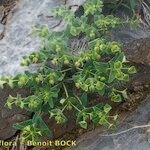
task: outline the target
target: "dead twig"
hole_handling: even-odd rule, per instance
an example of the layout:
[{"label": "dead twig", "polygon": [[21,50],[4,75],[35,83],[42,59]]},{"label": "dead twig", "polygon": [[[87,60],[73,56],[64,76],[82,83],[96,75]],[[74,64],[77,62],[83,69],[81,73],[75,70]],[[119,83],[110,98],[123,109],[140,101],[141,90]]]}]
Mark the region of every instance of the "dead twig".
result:
[{"label": "dead twig", "polygon": [[143,125],[139,126],[135,126],[126,130],[124,130],[120,132],[109,134],[100,135],[100,136],[105,137],[109,137],[116,136],[126,133],[135,129],[148,128],[150,127],[150,125]]}]

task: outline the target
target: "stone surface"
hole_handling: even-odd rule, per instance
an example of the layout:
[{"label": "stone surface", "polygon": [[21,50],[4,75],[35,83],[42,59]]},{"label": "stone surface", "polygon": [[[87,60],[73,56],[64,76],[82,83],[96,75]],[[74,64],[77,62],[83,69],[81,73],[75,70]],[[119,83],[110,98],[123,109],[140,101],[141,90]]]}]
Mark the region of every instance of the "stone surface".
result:
[{"label": "stone surface", "polygon": [[17,73],[23,71],[24,68],[20,67],[20,59],[25,55],[32,52],[33,51],[38,48],[40,43],[38,39],[34,37],[31,33],[32,26],[39,26],[43,24],[48,24],[49,28],[53,28],[55,26],[59,23],[59,20],[54,19],[53,17],[48,17],[52,15],[51,12],[52,8],[59,4],[63,4],[66,2],[57,0],[55,1],[43,0],[45,1],[37,0],[32,1],[28,0],[20,0],[20,1],[17,5],[12,11],[7,22],[4,38],[0,41],[0,51],[1,55],[0,66],[0,74],[12,74],[12,75]]},{"label": "stone surface", "polygon": [[[149,150],[150,148],[150,135],[149,137],[150,121],[150,95],[146,100],[142,102],[135,112],[130,113],[126,114],[124,121],[120,124],[115,132],[107,131],[106,131],[102,133],[102,129],[96,129],[96,130],[89,133],[87,133],[80,138],[78,139],[76,147],[67,149],[65,150]],[[144,125],[149,125],[149,127],[137,127],[135,126],[142,126]]]},{"label": "stone surface", "polygon": [[33,26],[39,27],[41,25],[45,24],[50,28],[48,29],[59,30],[64,26],[64,23],[52,17],[52,9],[57,6],[61,4],[65,4],[68,6],[76,6],[76,7],[84,2],[84,0],[79,0],[75,1],[71,0],[66,1],[64,0],[42,0],[44,1],[38,0],[33,0],[35,1],[27,0],[20,0],[18,4],[16,6],[11,12],[8,17],[7,22],[4,38],[0,41],[0,51],[1,55],[0,66],[0,74],[9,74],[14,75],[25,70],[27,70],[27,68],[21,67],[20,64],[20,59],[25,55],[30,53],[35,50],[39,48],[40,44],[39,40],[31,33],[31,30]]}]

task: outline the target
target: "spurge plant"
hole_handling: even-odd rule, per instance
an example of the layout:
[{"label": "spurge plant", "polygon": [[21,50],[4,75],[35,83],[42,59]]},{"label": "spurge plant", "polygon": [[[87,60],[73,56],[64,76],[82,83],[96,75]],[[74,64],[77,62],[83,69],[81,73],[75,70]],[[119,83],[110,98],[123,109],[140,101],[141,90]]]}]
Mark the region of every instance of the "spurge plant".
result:
[{"label": "spurge plant", "polygon": [[[21,131],[22,141],[31,140],[37,141],[42,136],[50,136],[51,134],[50,130],[42,118],[45,115],[49,114],[50,118],[55,120],[57,124],[63,124],[67,122],[66,112],[68,111],[73,114],[76,119],[76,121],[82,128],[87,129],[89,121],[93,122],[94,126],[98,124],[103,125],[109,128],[113,126],[114,122],[117,118],[117,115],[111,117],[110,112],[112,108],[107,102],[98,103],[93,100],[91,95],[96,95],[107,96],[112,102],[117,103],[127,98],[127,93],[126,89],[120,89],[120,84],[125,81],[129,81],[129,74],[135,73],[136,71],[134,66],[130,66],[124,55],[121,45],[114,41],[109,41],[109,31],[113,28],[123,23],[120,19],[110,15],[104,16],[102,12],[103,4],[101,0],[89,0],[83,4],[84,13],[80,16],[76,16],[70,9],[65,6],[59,6],[53,12],[55,17],[65,20],[67,25],[65,29],[59,32],[51,31],[45,26],[43,26],[39,29],[34,30],[42,40],[43,44],[39,51],[36,51],[27,56],[23,57],[21,65],[28,66],[34,64],[38,64],[39,68],[36,73],[27,71],[19,74],[14,77],[3,76],[0,81],[0,85],[3,89],[4,84],[8,85],[12,88],[20,87],[21,88],[29,88],[31,92],[30,96],[24,97],[18,93],[16,97],[10,95],[7,100],[6,106],[11,109],[12,109],[13,104],[32,113],[34,117],[21,123],[17,123],[13,126]],[[86,42],[86,46],[82,47],[79,52],[73,55],[70,41],[75,38],[77,39],[84,38]]]}]

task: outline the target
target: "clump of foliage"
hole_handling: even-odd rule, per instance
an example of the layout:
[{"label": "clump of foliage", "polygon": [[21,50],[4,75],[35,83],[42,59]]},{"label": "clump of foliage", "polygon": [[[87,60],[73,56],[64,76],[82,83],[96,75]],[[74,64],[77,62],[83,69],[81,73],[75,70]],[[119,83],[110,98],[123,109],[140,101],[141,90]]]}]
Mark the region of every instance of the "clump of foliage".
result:
[{"label": "clump of foliage", "polygon": [[[6,106],[11,109],[13,105],[29,111],[33,113],[33,118],[23,122],[13,125],[17,129],[22,130],[22,140],[37,140],[42,136],[50,136],[51,132],[41,117],[46,114],[50,114],[50,119],[54,118],[57,124],[63,124],[67,122],[67,117],[65,114],[66,111],[70,111],[70,113],[75,113],[76,121],[82,128],[87,129],[89,120],[96,126],[98,124],[103,125],[109,128],[113,126],[113,121],[117,120],[117,115],[113,116],[110,116],[111,106],[104,102],[90,106],[89,104],[92,99],[89,99],[89,95],[96,94],[108,96],[112,102],[119,103],[125,98],[127,98],[127,94],[126,89],[122,90],[119,88],[119,84],[125,81],[129,81],[129,74],[132,74],[136,72],[134,66],[129,66],[122,51],[121,45],[114,41],[108,41],[106,37],[108,31],[117,26],[122,24],[121,20],[110,15],[104,16],[102,13],[103,4],[101,0],[90,0],[83,4],[84,14],[77,18],[72,11],[65,6],[60,6],[55,9],[54,12],[55,17],[64,18],[67,24],[65,30],[58,32],[49,31],[47,27],[43,26],[39,29],[36,30],[36,32],[42,40],[44,44],[40,51],[34,52],[28,56],[24,57],[21,63],[22,65],[27,66],[34,64],[39,64],[39,69],[36,73],[28,72],[12,77],[1,77],[0,84],[2,88],[5,83],[14,89],[14,87],[31,88],[32,94],[26,97],[22,97],[19,93],[16,97],[9,95]],[[87,40],[87,46],[76,55],[72,55],[70,45],[69,47],[70,39],[82,37],[81,36]]]}]

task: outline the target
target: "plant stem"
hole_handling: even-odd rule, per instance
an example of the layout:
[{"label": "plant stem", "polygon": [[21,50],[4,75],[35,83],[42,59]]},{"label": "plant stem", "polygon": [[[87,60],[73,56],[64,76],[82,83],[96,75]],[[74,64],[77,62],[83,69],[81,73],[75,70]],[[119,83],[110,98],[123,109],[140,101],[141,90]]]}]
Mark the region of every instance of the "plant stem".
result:
[{"label": "plant stem", "polygon": [[76,94],[75,96],[78,100],[80,103],[82,107],[83,105],[83,108],[85,108],[82,103],[80,99]]},{"label": "plant stem", "polygon": [[62,112],[66,109],[67,105],[65,105],[61,111],[62,111]]},{"label": "plant stem", "polygon": [[62,73],[73,69],[71,68],[67,68],[69,69],[62,70],[61,73]]},{"label": "plant stem", "polygon": [[69,97],[66,87],[64,83],[62,83],[64,88],[67,99]]},{"label": "plant stem", "polygon": [[76,106],[71,103],[72,106],[79,112],[81,112],[81,110],[79,110]]}]

